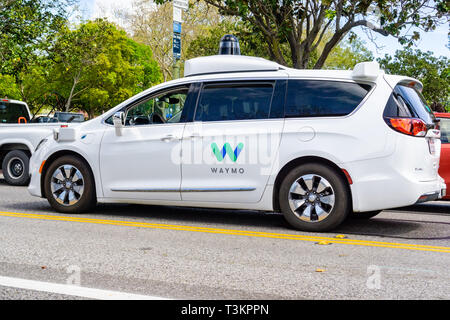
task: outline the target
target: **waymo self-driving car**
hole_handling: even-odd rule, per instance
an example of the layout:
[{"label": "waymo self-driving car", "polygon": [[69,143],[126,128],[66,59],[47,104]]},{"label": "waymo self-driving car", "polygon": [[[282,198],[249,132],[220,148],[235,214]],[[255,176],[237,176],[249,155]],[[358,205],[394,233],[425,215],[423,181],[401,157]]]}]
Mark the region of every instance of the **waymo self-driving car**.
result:
[{"label": "waymo self-driving car", "polygon": [[28,190],[34,195],[47,198],[54,210],[66,213],[88,212],[96,203],[127,203],[279,211],[294,228],[309,231],[326,231],[335,228],[349,215],[371,217],[384,209],[410,205],[440,198],[445,194],[445,185],[438,174],[440,150],[440,135],[435,117],[420,94],[423,85],[413,78],[385,74],[375,62],[360,63],[351,71],[291,69],[260,58],[232,55],[220,55],[192,59],[185,62],[185,77],[158,85],[127,100],[99,117],[74,127],[55,129],[53,136],[42,141],[33,155],[30,165],[31,182]]}]

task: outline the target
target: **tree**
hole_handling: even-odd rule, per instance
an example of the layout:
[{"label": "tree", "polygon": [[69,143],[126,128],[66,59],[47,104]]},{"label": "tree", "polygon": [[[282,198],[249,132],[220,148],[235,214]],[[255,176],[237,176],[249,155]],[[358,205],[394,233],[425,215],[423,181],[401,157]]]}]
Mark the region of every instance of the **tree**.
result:
[{"label": "tree", "polygon": [[[155,6],[153,0],[136,0],[134,3],[135,9],[132,14],[121,12],[123,19],[129,22],[129,26],[127,30],[133,39],[138,42],[147,45],[152,49],[154,57],[162,70],[164,81],[168,80],[173,78],[173,65],[174,61],[172,53],[173,31],[173,9],[172,4],[168,3],[161,5]],[[182,46],[181,59],[184,60],[189,43],[198,36],[205,32],[205,27],[212,26],[219,24],[222,18],[219,14],[217,9],[207,5],[201,0],[187,12],[183,13],[183,24],[181,36]]]},{"label": "tree", "polygon": [[49,44],[54,38],[54,36],[66,22],[67,14],[67,8],[76,1],[72,0],[0,0],[0,57],[1,61],[0,70],[0,74],[6,74],[14,76],[20,82],[19,76],[21,72],[27,69],[38,57],[38,53],[46,50]]},{"label": "tree", "polygon": [[[420,34],[416,30],[411,34],[406,34],[405,30],[409,27],[421,28],[426,31],[432,30],[444,19],[448,21],[449,1],[441,0],[434,1],[430,0],[379,0],[375,1],[361,0],[307,0],[303,1],[293,0],[206,0],[204,1],[218,8],[221,14],[239,17],[253,27],[260,35],[268,45],[271,59],[283,65],[290,65],[283,51],[283,44],[288,44],[290,59],[294,68],[306,68],[310,63],[312,56],[327,33],[333,34],[324,46],[322,51],[317,54],[317,60],[313,66],[317,69],[322,68],[333,48],[343,40],[346,35],[353,36],[352,30],[357,27],[362,27],[385,36],[390,35],[397,37],[402,44],[410,45],[420,38]],[[159,4],[168,0],[157,0]]]},{"label": "tree", "polygon": [[10,75],[1,75],[0,73],[0,98],[6,98],[12,99],[19,100],[21,96],[20,94],[20,90],[19,90],[14,77]]},{"label": "tree", "polygon": [[98,56],[104,49],[106,44],[106,40],[112,33],[115,27],[100,20],[98,23],[90,22],[80,25],[77,29],[72,30],[67,26],[63,27],[58,35],[57,40],[51,52],[51,57],[55,64],[52,71],[60,92],[68,92],[63,95],[66,97],[65,111],[68,112],[72,104],[72,100],[86,90],[90,88],[91,84],[86,81],[85,73],[89,72],[90,68],[97,63]]},{"label": "tree", "polygon": [[423,94],[425,98],[429,103],[440,104],[444,105],[448,109],[450,109],[450,72],[449,59],[445,57],[435,57],[432,52],[408,49],[409,50],[397,50],[394,57],[387,55],[383,58],[377,59],[381,66],[387,73],[405,75],[415,78],[422,82],[424,86],[423,90]]},{"label": "tree", "polygon": [[152,51],[147,47],[137,43],[127,37],[125,32],[120,30],[113,24],[101,19],[80,24],[77,28],[72,30],[67,27],[62,29],[51,51],[51,58],[54,63],[47,77],[52,87],[51,91],[57,92],[65,100],[65,111],[76,108],[86,111],[91,117],[119,103],[137,93],[161,81],[161,75],[158,65],[152,57]]},{"label": "tree", "polygon": [[[206,27],[206,32],[195,39],[189,44],[186,54],[186,59],[217,54],[220,40],[223,35],[229,33],[237,36],[239,40],[242,55],[263,57],[270,60],[270,53],[267,45],[261,37],[251,31],[251,28],[244,22],[226,19],[216,26]],[[372,53],[365,47],[363,42],[359,38],[351,39],[346,39],[332,50],[322,68],[329,69],[352,69],[357,63],[365,61],[372,61],[374,58]],[[326,34],[321,42],[318,46],[317,50],[321,50],[326,43],[328,39],[333,36],[330,34]],[[313,52],[308,67],[312,67],[318,59],[317,52]],[[290,63],[289,56],[285,54],[289,49],[287,44],[283,44],[283,54]]]},{"label": "tree", "polygon": [[325,69],[348,70],[353,69],[356,64],[362,62],[369,61],[373,61],[374,57],[371,51],[366,48],[363,41],[357,38],[351,40],[350,39],[346,39],[332,49],[323,66],[324,70]]},{"label": "tree", "polygon": [[230,19],[225,19],[218,24],[213,26],[203,26],[203,32],[190,42],[186,50],[186,54],[185,59],[189,59],[202,56],[218,55],[220,39],[226,34],[232,34],[238,37],[242,55],[262,57],[268,59],[270,58],[265,42],[256,34],[252,33],[243,22],[237,21]]},{"label": "tree", "polygon": [[68,10],[77,0],[0,0],[0,76],[2,84],[0,86],[0,96],[6,96],[27,102],[31,110],[39,109],[48,99],[46,93],[47,85],[46,81],[42,81],[45,77],[46,70],[49,63],[47,51],[60,29],[67,23]]}]

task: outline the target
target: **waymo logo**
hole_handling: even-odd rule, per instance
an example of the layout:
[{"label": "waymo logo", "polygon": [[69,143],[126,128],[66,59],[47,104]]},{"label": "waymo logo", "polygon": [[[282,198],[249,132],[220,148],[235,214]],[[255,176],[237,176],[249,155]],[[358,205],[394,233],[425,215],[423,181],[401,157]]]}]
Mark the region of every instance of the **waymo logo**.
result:
[{"label": "waymo logo", "polygon": [[230,159],[234,162],[236,162],[241,152],[244,147],[244,143],[239,143],[233,152],[233,150],[230,144],[229,143],[225,143],[222,149],[219,148],[216,143],[212,143],[211,146],[213,152],[218,161],[223,161],[226,155],[228,155]]}]

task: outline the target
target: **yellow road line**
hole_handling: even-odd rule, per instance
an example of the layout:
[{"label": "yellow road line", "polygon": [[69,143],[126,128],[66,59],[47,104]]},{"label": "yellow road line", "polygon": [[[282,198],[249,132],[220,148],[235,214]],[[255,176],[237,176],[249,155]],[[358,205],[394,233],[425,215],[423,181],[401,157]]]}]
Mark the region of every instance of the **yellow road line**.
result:
[{"label": "yellow road line", "polygon": [[362,246],[392,248],[411,250],[429,251],[450,253],[450,247],[433,246],[403,243],[396,243],[365,240],[353,239],[340,239],[331,237],[313,236],[290,234],[274,233],[254,231],[214,228],[165,224],[160,224],[131,221],[125,221],[105,219],[100,219],[79,217],[21,213],[5,212],[0,212],[0,216],[11,217],[46,220],[98,224],[124,226],[144,228],[172,230],[196,232],[233,235],[266,238],[270,238],[292,240],[308,241],[312,242],[323,241],[330,243],[354,245]]}]

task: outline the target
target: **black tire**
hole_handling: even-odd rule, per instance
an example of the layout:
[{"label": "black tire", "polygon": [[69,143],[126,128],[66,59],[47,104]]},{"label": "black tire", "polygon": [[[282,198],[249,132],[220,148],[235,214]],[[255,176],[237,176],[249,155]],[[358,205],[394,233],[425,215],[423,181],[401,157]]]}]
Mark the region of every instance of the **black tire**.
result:
[{"label": "black tire", "polygon": [[29,173],[29,158],[28,154],[21,150],[13,150],[6,154],[3,160],[2,165],[2,169],[5,180],[8,184],[16,186],[24,186],[28,185],[30,180]]},{"label": "black tire", "polygon": [[[289,172],[282,182],[279,191],[279,202],[281,210],[288,223],[296,229],[303,231],[320,232],[330,231],[338,226],[346,219],[351,207],[351,198],[349,189],[346,182],[342,176],[332,168],[322,164],[308,163],[297,167]],[[306,216],[302,213],[294,213],[289,204],[289,197],[291,193],[290,189],[296,181],[299,182],[301,177],[304,177],[308,175],[313,175],[315,180],[319,176],[325,181],[331,186],[332,194],[334,194],[334,204],[326,209],[330,211],[324,213],[326,217],[321,220],[314,221]],[[303,220],[298,216],[302,216],[305,219],[310,219],[308,222]],[[304,205],[310,204],[307,200]],[[310,213],[310,218],[314,215]],[[319,191],[317,187],[315,191]]]},{"label": "black tire", "polygon": [[383,211],[381,210],[375,210],[377,211],[361,212],[353,212],[348,216],[352,219],[361,219],[361,220],[365,219],[369,219],[376,216],[377,215]]},{"label": "black tire", "polygon": [[[44,183],[44,189],[46,197],[53,209],[62,213],[81,213],[86,212],[94,208],[97,202],[95,187],[95,182],[91,171],[88,164],[81,158],[74,156],[62,156],[51,163],[46,172]],[[83,186],[83,191],[78,199],[76,199],[76,203],[72,204],[62,204],[57,201],[52,190],[52,181],[54,173],[62,171],[59,169],[64,166],[70,166],[76,168],[81,173],[83,182],[81,185]],[[75,186],[75,182],[71,182],[71,185]]]}]

